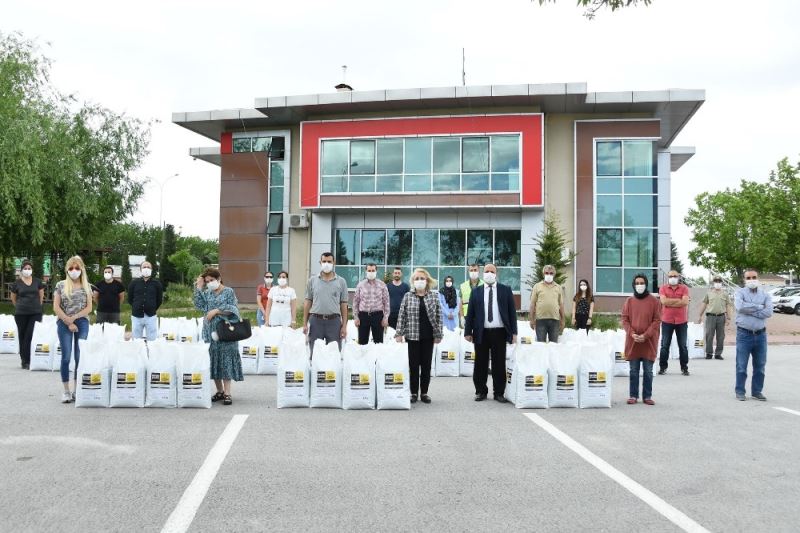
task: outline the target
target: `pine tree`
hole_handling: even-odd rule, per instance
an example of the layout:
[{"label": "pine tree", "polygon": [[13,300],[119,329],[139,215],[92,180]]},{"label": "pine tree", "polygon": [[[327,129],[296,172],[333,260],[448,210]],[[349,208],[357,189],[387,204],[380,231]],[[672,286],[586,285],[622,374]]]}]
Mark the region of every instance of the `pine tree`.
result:
[{"label": "pine tree", "polygon": [[556,271],[554,281],[562,286],[566,280],[566,274],[567,268],[578,254],[574,250],[567,253],[566,242],[567,244],[566,233],[561,229],[559,216],[551,211],[546,214],[543,229],[534,239],[536,245],[534,270],[532,275],[528,276],[525,284],[531,287],[543,279],[542,269],[546,265],[552,265]]},{"label": "pine tree", "polygon": [[160,279],[165,290],[170,282],[179,282],[179,276],[176,268],[169,259],[172,255],[176,253],[176,236],[173,224],[167,224],[164,230],[163,243],[163,254],[162,262],[160,266]]},{"label": "pine tree", "polygon": [[159,270],[159,262],[157,261],[158,255],[158,242],[154,239],[150,239],[146,251],[146,260],[150,262],[152,266],[152,271],[151,278],[157,278]]},{"label": "pine tree", "polygon": [[671,270],[675,270],[679,273],[683,273],[683,269],[684,267],[682,262],[679,257],[677,247],[674,241],[670,240],[671,252]]},{"label": "pine tree", "polygon": [[121,278],[122,283],[126,290],[130,284],[132,279],[132,275],[130,265],[129,256],[126,252],[123,255],[122,267]]}]

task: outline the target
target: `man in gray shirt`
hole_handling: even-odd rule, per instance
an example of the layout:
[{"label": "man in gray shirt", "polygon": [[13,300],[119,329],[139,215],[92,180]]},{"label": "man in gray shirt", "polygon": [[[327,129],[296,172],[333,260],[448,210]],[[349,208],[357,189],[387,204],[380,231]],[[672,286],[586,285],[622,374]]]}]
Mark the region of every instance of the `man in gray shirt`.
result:
[{"label": "man in gray shirt", "polygon": [[310,351],[312,355],[315,339],[324,339],[325,344],[336,341],[341,351],[341,341],[346,337],[347,329],[348,305],[348,293],[346,281],[334,272],[334,262],[333,253],[326,252],[321,255],[320,264],[321,270],[319,275],[311,276],[307,283],[303,313],[303,330],[307,337]]},{"label": "man in gray shirt", "polygon": [[735,295],[736,323],[737,327],[736,344],[736,379],[735,390],[736,398],[741,401],[745,400],[745,387],[749,359],[752,357],[753,376],[751,382],[751,392],[752,398],[762,401],[767,400],[762,392],[764,383],[767,354],[767,344],[766,321],[773,313],[773,307],[770,295],[761,289],[758,279],[758,273],[752,269],[745,271],[745,287],[737,289]]}]

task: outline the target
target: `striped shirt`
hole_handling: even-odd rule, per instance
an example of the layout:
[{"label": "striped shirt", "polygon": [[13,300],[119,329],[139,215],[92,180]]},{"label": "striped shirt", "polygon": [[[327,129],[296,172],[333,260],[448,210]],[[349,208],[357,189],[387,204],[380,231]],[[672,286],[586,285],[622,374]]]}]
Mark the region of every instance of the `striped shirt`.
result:
[{"label": "striped shirt", "polygon": [[357,284],[353,300],[353,312],[355,316],[360,312],[374,312],[383,311],[384,317],[388,318],[389,314],[389,294],[385,283],[379,279],[371,280],[364,279]]}]

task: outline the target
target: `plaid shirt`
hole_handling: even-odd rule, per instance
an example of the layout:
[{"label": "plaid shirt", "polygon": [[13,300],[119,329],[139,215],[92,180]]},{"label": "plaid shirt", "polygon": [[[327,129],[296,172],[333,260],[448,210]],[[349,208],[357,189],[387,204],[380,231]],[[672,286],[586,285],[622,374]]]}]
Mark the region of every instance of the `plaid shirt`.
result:
[{"label": "plaid shirt", "polygon": [[[403,336],[408,340],[415,341],[419,340],[420,328],[419,299],[414,291],[405,294],[401,303],[397,323],[396,336]],[[438,291],[429,290],[423,298],[427,314],[433,330],[433,336],[435,340],[439,340],[443,337],[442,328],[442,317]]]},{"label": "plaid shirt", "polygon": [[354,317],[360,312],[372,312],[383,311],[383,316],[388,319],[389,313],[389,294],[385,283],[381,280],[371,280],[363,279],[357,286],[355,292],[352,305]]}]

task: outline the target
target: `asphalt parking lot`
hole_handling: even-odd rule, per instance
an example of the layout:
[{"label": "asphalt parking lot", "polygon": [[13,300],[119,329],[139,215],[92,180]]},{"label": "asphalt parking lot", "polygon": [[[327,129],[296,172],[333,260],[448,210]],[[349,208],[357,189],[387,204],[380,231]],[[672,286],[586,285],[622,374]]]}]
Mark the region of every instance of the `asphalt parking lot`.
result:
[{"label": "asphalt parking lot", "polygon": [[[17,356],[0,355],[0,386],[6,395],[6,408],[0,411],[1,531],[161,531],[175,511],[191,531],[581,531],[676,531],[685,530],[732,531],[797,531],[800,520],[800,354],[795,346],[770,346],[765,393],[770,401],[735,401],[733,391],[733,349],[725,348],[726,360],[692,360],[690,377],[680,376],[674,363],[668,375],[654,377],[654,406],[626,405],[628,378],[616,378],[612,410],[557,409],[524,411],[494,402],[474,403],[471,378],[434,378],[431,387],[432,405],[415,404],[410,411],[354,411],[275,408],[275,376],[249,376],[234,388],[234,405],[202,409],[81,409],[61,404],[58,373],[20,371]],[[628,490],[524,414],[532,412],[663,502],[650,505],[640,489]],[[234,439],[218,458],[219,471],[205,472],[209,492],[189,490],[223,432]],[[235,415],[247,415],[239,432],[226,431]],[[193,497],[199,500],[195,514],[181,506]],[[680,523],[670,508],[690,520]]]}]

